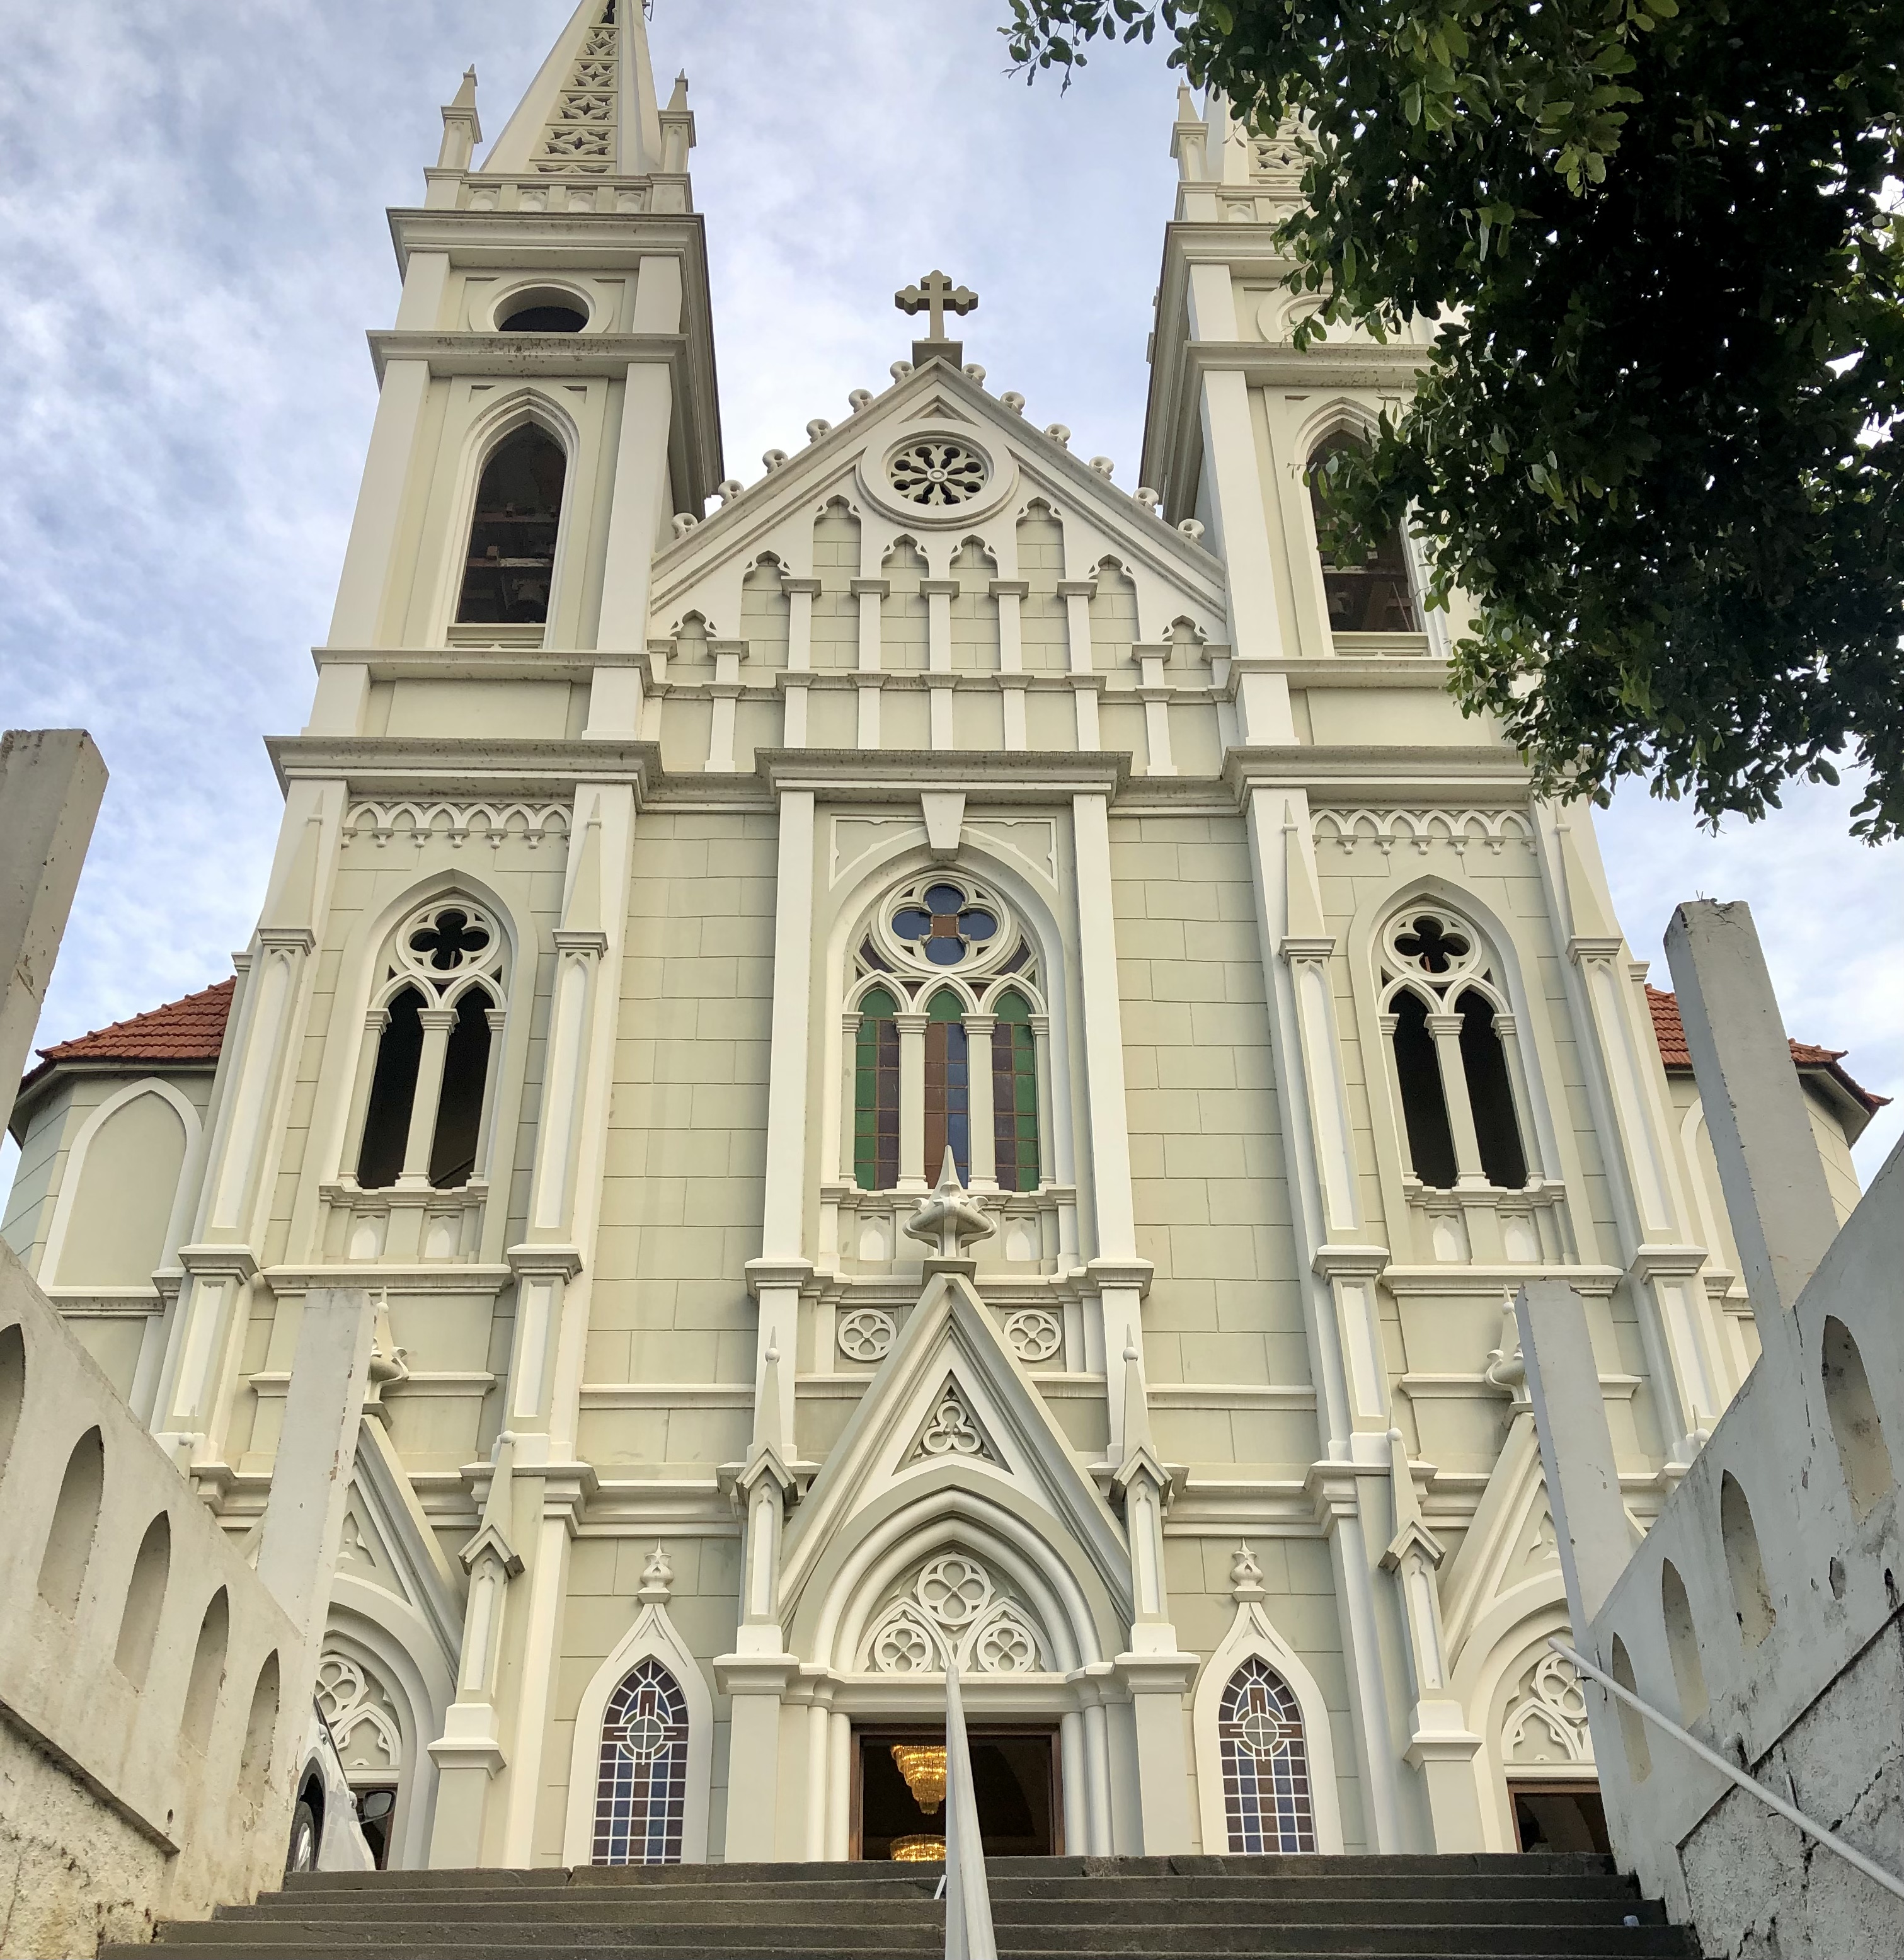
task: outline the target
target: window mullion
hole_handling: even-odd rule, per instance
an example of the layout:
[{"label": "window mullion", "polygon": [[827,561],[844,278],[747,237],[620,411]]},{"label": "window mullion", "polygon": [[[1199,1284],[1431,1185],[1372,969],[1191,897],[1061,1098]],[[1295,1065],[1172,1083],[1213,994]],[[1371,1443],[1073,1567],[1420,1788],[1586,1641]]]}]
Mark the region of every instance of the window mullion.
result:
[{"label": "window mullion", "polygon": [[1454,1150],[1458,1183],[1464,1187],[1485,1186],[1488,1182],[1482,1164],[1460,1043],[1463,1017],[1457,1012],[1430,1013],[1425,1023],[1434,1042]]},{"label": "window mullion", "polygon": [[440,1007],[420,1009],[418,1019],[424,1032],[400,1183],[418,1187],[428,1182],[449,1039],[458,1019],[455,1009]]},{"label": "window mullion", "polygon": [[995,1016],[969,1014],[963,1021],[968,1038],[968,1106],[970,1188],[991,1192],[998,1188],[993,1093]]},{"label": "window mullion", "polygon": [[349,1167],[353,1180],[355,1177],[363,1147],[365,1131],[383,1033],[390,1019],[387,1010],[381,1007],[371,1009],[366,1013],[341,1162]]},{"label": "window mullion", "polygon": [[893,1018],[899,1039],[899,1189],[922,1192],[927,1188],[924,1160],[925,1032],[929,1017],[922,1011],[896,1013]]}]

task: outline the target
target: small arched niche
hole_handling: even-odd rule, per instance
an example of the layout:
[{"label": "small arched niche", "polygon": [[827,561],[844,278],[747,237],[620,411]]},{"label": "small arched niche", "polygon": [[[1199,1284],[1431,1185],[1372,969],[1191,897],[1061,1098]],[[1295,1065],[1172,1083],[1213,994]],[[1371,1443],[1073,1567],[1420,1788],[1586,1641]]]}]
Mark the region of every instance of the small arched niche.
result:
[{"label": "small arched niche", "polygon": [[1847,1491],[1858,1518],[1864,1518],[1895,1487],[1894,1471],[1877,1405],[1858,1343],[1848,1327],[1835,1316],[1826,1317],[1821,1346],[1821,1368],[1827,1411]]},{"label": "small arched niche", "polygon": [[1670,1559],[1663,1561],[1661,1572],[1662,1615],[1679,1704],[1680,1720],[1683,1724],[1689,1724],[1707,1712],[1708,1698],[1689,1596],[1680,1572]]},{"label": "small arched niche", "polygon": [[[1615,1697],[1622,1745],[1629,1773],[1636,1783],[1648,1780],[1652,1766],[1645,1718],[1627,1701]],[[1623,1640],[1616,1635],[1613,1640],[1609,1672],[1616,1682],[1630,1694],[1638,1694],[1635,1671]]]},{"label": "small arched niche", "polygon": [[489,455],[479,478],[457,615],[458,624],[529,624],[546,622],[566,472],[566,454],[556,439],[538,424],[528,422],[505,438]]},{"label": "small arched niche", "polygon": [[69,1619],[77,1612],[98,1526],[103,1488],[105,1465],[102,1433],[97,1427],[88,1430],[73,1446],[65,1470],[40,1571],[37,1590],[46,1603]]},{"label": "small arched niche", "polygon": [[1777,1613],[1766,1577],[1752,1508],[1740,1484],[1729,1470],[1722,1474],[1720,1499],[1721,1529],[1726,1563],[1740,1634],[1747,1648],[1760,1645],[1776,1622]]}]

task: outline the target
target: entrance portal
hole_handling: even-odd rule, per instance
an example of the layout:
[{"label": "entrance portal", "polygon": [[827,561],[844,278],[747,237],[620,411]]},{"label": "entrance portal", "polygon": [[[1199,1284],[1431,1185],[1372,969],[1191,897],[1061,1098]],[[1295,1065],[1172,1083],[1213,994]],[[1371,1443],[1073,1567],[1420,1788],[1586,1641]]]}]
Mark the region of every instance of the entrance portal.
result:
[{"label": "entrance portal", "polygon": [[[942,1859],[946,1820],[943,1796],[935,1790],[932,1772],[942,1764],[944,1729],[909,1726],[855,1730],[852,1857],[869,1860]],[[1056,1729],[1049,1726],[974,1726],[968,1730],[973,1780],[984,1851],[988,1857],[1055,1855],[1063,1850]],[[909,1784],[894,1751],[922,1746],[934,1754],[909,1763],[919,1794]]]}]

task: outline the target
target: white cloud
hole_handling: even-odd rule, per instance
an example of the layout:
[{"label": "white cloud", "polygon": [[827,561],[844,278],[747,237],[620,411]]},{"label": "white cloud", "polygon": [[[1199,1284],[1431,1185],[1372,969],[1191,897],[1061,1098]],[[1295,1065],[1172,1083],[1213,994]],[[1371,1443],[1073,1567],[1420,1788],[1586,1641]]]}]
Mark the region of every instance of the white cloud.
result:
[{"label": "white cloud", "polygon": [[[11,431],[10,601],[0,614],[0,713],[9,724],[90,727],[113,777],[42,1026],[49,1041],[135,1011],[219,978],[253,921],[279,807],[261,737],[302,724],[374,405],[364,330],[390,321],[397,288],[381,208],[417,199],[441,130],[436,110],[471,59],[493,137],[568,14],[566,0],[415,0],[409,5],[177,0],[158,10],[75,0],[33,11],[15,2],[0,84],[0,288],[12,357],[0,369],[0,425]],[[1106,51],[1068,94],[1005,78],[1001,0],[662,0],[652,34],[659,72],[686,67],[699,124],[695,196],[707,220],[729,473],[751,480],[766,447],[797,448],[810,418],[841,418],[850,387],[880,386],[915,329],[892,309],[893,291],[937,265],[982,295],[963,332],[994,389],[1024,393],[1031,419],[1069,424],[1078,454],[1108,453],[1135,485],[1148,372],[1143,356],[1170,198],[1172,84],[1157,51]],[[1896,1018],[1897,859],[1851,845],[1831,799],[1805,797],[1775,824],[1708,847],[1674,813],[1619,804],[1603,834],[1634,943],[1654,947],[1671,903],[1698,887],[1751,897],[1797,1033],[1850,1048],[1861,1080],[1894,1091],[1904,1080]]]}]

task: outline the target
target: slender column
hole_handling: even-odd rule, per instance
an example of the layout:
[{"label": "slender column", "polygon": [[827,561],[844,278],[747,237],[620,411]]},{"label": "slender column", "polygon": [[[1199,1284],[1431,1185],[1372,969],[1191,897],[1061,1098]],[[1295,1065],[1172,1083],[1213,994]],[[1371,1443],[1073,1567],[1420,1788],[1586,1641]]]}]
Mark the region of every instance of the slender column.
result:
[{"label": "slender column", "polygon": [[607,935],[598,930],[564,928],[552,934],[557,951],[557,969],[547,1048],[548,1061],[530,1210],[531,1229],[546,1233],[561,1230],[568,1219],[576,1129],[584,1090],[582,1074],[596,969],[607,950]]},{"label": "slender column", "polygon": [[1095,752],[1100,746],[1098,696],[1099,679],[1095,673],[1088,602],[1096,592],[1095,580],[1060,581],[1056,590],[1066,604],[1069,680],[1073,689],[1078,746],[1081,750]]},{"label": "slender column", "polygon": [[715,677],[710,690],[713,697],[710,729],[709,752],[704,768],[708,772],[732,772],[736,766],[734,750],[737,702],[743,690],[740,678],[741,656],[737,651],[720,651],[715,656]]},{"label": "slender column", "polygon": [[1059,1746],[1065,1855],[1080,1856],[1088,1841],[1087,1786],[1083,1716],[1075,1710],[1065,1712],[1059,1721]]},{"label": "slender column", "polygon": [[770,1260],[798,1259],[802,1254],[804,1211],[815,808],[813,791],[788,790],[781,793],[776,886],[772,1034],[763,1229],[763,1257]]},{"label": "slender column", "polygon": [[804,1856],[808,1861],[818,1861],[826,1857],[826,1842],[828,1820],[827,1792],[829,1742],[830,1711],[823,1704],[815,1702],[808,1707],[808,1724]]},{"label": "slender column", "polygon": [[1100,793],[1075,795],[1072,800],[1074,842],[1078,879],[1081,990],[1084,1004],[1087,1093],[1097,1230],[1097,1254],[1102,1258],[1126,1262],[1136,1257],[1109,847],[1106,797]]},{"label": "slender column", "polygon": [[1448,1012],[1426,1015],[1425,1025],[1434,1042],[1453,1141],[1459,1187],[1466,1188],[1486,1188],[1488,1180],[1482,1166],[1460,1045],[1463,1017],[1457,1013]]},{"label": "slender column", "polygon": [[1094,1700],[1083,1709],[1085,1767],[1085,1797],[1087,1843],[1083,1848],[1087,1855],[1108,1856],[1113,1853],[1110,1805],[1110,1769],[1106,1710],[1101,1703]]},{"label": "slender column", "polygon": [[339,1171],[354,1179],[361,1147],[363,1131],[382,1033],[390,1019],[387,1010],[375,1007],[367,1013],[360,1044],[352,1099],[344,1135],[344,1158]]},{"label": "slender column", "polygon": [[479,1127],[479,1144],[476,1175],[486,1180],[490,1175],[495,1151],[495,1108],[500,1079],[504,1029],[508,1019],[505,1010],[493,1007],[485,1009],[485,1020],[490,1035],[483,1096]]},{"label": "slender column", "polygon": [[988,1192],[997,1190],[993,1097],[994,1039],[996,1018],[989,1015],[966,1015],[964,1022],[968,1042],[968,1102],[970,1133],[970,1178],[972,1189]]},{"label": "slender column", "polygon": [[928,1017],[923,1013],[904,1012],[894,1015],[899,1042],[899,1189],[903,1192],[922,1191],[928,1188],[924,1153],[925,1042]]},{"label": "slender column", "polygon": [[1148,775],[1168,777],[1176,773],[1172,745],[1169,709],[1172,690],[1164,679],[1168,649],[1143,650],[1135,655],[1141,676],[1137,693],[1145,706]]},{"label": "slender column", "polygon": [[884,578],[852,579],[850,588],[859,602],[858,676],[858,746],[863,749],[876,749],[881,746],[880,682],[882,660],[881,604],[890,587]]},{"label": "slender column", "polygon": [[1021,602],[1030,590],[1027,581],[993,580],[989,588],[996,605],[999,637],[999,670],[1002,702],[1005,748],[1008,751],[1023,751],[1027,746],[1025,684],[1023,676]]},{"label": "slender column", "polygon": [[829,1760],[827,1796],[828,1822],[826,1855],[830,1861],[846,1861],[850,1851],[851,1720],[845,1713],[833,1712],[829,1717]]},{"label": "slender column", "polygon": [[922,580],[919,589],[928,602],[928,673],[930,691],[930,746],[935,750],[949,749],[955,746],[953,727],[954,684],[951,638],[951,602],[960,590],[957,580]]},{"label": "slender column", "polygon": [[442,1007],[425,1007],[419,1010],[422,1040],[400,1183],[404,1188],[427,1188],[430,1160],[441,1093],[448,1041],[459,1018],[455,1010]]}]

